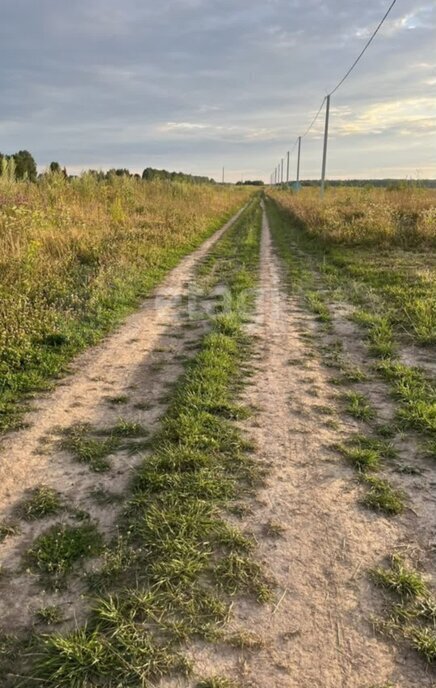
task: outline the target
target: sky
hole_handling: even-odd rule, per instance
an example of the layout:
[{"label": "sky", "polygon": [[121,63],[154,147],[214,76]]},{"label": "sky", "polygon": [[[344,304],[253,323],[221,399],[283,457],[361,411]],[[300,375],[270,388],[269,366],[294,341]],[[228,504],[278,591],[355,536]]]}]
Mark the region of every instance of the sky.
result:
[{"label": "sky", "polygon": [[[56,159],[73,174],[87,168],[126,167],[137,173],[150,166],[220,178],[223,165],[226,181],[258,178],[268,181],[272,170],[310,123],[325,95],[331,91],[361,50],[390,4],[387,0],[160,0],[0,0],[0,153],[30,149],[41,170]],[[389,17],[355,71],[332,98],[327,173],[329,178],[436,177],[436,0],[398,0]],[[320,178],[323,113],[302,143],[301,178]],[[290,177],[295,175],[295,149],[290,157]]]}]

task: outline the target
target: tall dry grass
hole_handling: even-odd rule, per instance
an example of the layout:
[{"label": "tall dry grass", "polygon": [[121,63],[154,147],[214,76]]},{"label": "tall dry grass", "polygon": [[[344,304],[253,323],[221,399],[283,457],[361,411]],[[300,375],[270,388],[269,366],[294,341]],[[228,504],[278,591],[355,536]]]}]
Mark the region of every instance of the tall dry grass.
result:
[{"label": "tall dry grass", "polygon": [[410,186],[403,189],[393,190],[378,188],[329,188],[322,201],[316,188],[303,188],[298,194],[288,190],[272,190],[268,192],[280,206],[292,214],[312,236],[328,243],[355,245],[396,245],[406,249],[421,246],[436,246],[436,190]]},{"label": "tall dry grass", "polygon": [[81,347],[95,340],[106,330],[163,276],[181,257],[194,247],[245,201],[251,192],[247,189],[157,181],[149,182],[125,177],[99,181],[88,173],[74,180],[65,180],[62,175],[49,175],[37,183],[17,182],[0,176],[0,418],[9,416],[16,394],[42,386],[47,376],[57,373],[65,360]]}]

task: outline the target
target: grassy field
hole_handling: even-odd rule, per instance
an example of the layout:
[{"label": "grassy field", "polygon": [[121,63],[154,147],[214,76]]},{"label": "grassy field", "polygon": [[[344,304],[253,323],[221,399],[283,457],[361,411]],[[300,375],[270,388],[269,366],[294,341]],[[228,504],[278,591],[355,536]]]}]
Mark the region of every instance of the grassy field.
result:
[{"label": "grassy field", "polygon": [[304,188],[301,192],[275,191],[269,192],[277,201],[292,212],[304,226],[309,236],[327,244],[343,245],[357,247],[368,246],[390,248],[394,246],[404,249],[419,248],[430,246],[436,247],[436,190],[411,186],[400,189],[368,188],[328,188],[324,199],[320,199],[319,190],[315,188]]},{"label": "grassy field", "polygon": [[186,254],[199,244],[245,202],[250,192],[244,189],[157,181],[145,183],[134,178],[114,177],[107,181],[97,181],[90,173],[70,181],[57,174],[47,176],[37,183],[12,182],[0,177],[0,429],[5,430],[19,424],[20,408],[16,402],[47,386],[77,351],[95,342],[110,329]]},{"label": "grassy field", "polygon": [[306,247],[315,257],[321,257],[324,262],[321,269],[332,288],[346,282],[349,296],[357,304],[372,310],[375,320],[374,344],[381,351],[384,344],[388,354],[392,328],[405,339],[422,346],[436,344],[436,255],[433,250],[436,246],[436,192],[432,190],[411,189],[402,191],[333,189],[328,192],[326,202],[322,203],[316,190],[304,190],[300,195],[284,191],[272,192],[271,195],[290,216],[293,227],[302,230],[295,236],[302,247]]}]

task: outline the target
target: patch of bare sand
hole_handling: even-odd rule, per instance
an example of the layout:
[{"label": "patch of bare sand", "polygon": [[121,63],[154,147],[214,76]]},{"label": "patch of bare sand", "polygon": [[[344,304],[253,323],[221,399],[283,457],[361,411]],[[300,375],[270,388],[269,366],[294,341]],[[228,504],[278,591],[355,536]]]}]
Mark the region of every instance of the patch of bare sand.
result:
[{"label": "patch of bare sand", "polygon": [[[249,435],[257,441],[257,458],[269,468],[268,482],[253,505],[253,514],[243,521],[243,527],[256,536],[258,558],[277,583],[277,599],[272,605],[261,606],[249,600],[236,601],[232,610],[232,628],[255,632],[261,636],[264,646],[261,650],[234,650],[226,646],[195,645],[190,651],[198,676],[226,675],[252,688],[367,688],[390,681],[398,688],[429,688],[435,685],[424,664],[411,650],[393,645],[373,632],[370,616],[381,609],[366,571],[395,547],[408,541],[401,524],[367,511],[359,506],[360,488],[352,471],[327,448],[338,436],[319,412],[319,405],[330,401],[329,372],[313,359],[308,360],[306,346],[298,331],[300,323],[305,322],[309,330],[314,328],[312,319],[281,291],[279,263],[272,250],[268,224],[264,215],[261,263],[261,277],[255,321],[251,329],[258,339],[258,356],[255,372],[243,400],[259,409],[254,420],[246,425]],[[284,530],[280,537],[267,537],[265,527],[268,523],[277,524]],[[164,686],[187,686],[186,680],[163,681]],[[312,396],[315,384],[318,397]]]},{"label": "patch of bare sand", "polygon": [[[406,511],[399,519],[414,535],[415,544],[420,548],[422,562],[428,571],[433,571],[436,561],[436,498],[434,489],[436,485],[436,466],[433,459],[424,455],[422,447],[423,439],[417,432],[410,431],[397,433],[392,442],[398,454],[398,459],[385,461],[383,471],[393,485],[404,492],[406,496]],[[340,339],[343,345],[345,360],[360,368],[368,374],[368,381],[352,385],[354,390],[364,393],[376,410],[378,422],[389,425],[394,422],[397,409],[397,404],[387,383],[377,377],[373,370],[375,359],[370,357],[367,343],[363,340],[360,328],[348,318],[354,309],[346,304],[329,304],[332,320],[334,334],[322,336],[325,341],[330,337]],[[418,365],[419,361],[412,358],[407,364]]]},{"label": "patch of bare sand", "polygon": [[[69,453],[59,448],[57,428],[67,428],[77,423],[88,423],[100,429],[113,427],[119,418],[140,423],[153,432],[165,408],[165,393],[184,370],[178,357],[193,355],[191,344],[195,344],[204,329],[204,321],[197,322],[186,309],[196,309],[194,283],[195,267],[226,230],[240,216],[240,212],[179,264],[135,313],[128,317],[118,330],[95,347],[78,356],[72,365],[72,372],[50,393],[34,401],[37,409],[27,414],[25,420],[28,426],[3,438],[0,451],[0,521],[14,519],[14,510],[31,488],[43,484],[58,489],[70,509],[86,511],[105,535],[113,534],[113,527],[119,508],[116,504],[99,505],[89,497],[96,486],[121,495],[126,488],[133,469],[144,455],[120,451],[109,457],[112,468],[106,473],[96,474],[83,464],[78,464]],[[0,559],[3,571],[0,581],[0,630],[11,633],[29,625],[36,608],[50,604],[59,604],[69,626],[81,620],[85,609],[79,597],[86,591],[82,582],[72,577],[67,591],[53,593],[42,589],[36,576],[25,570],[22,556],[37,536],[55,522],[76,523],[70,514],[63,513],[56,518],[20,524],[20,535],[8,537],[0,546]]]}]

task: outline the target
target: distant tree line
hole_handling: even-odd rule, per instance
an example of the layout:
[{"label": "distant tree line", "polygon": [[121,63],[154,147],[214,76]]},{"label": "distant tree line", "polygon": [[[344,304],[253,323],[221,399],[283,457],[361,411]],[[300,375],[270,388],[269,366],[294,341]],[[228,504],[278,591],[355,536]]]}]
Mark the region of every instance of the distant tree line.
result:
[{"label": "distant tree line", "polygon": [[261,180],[248,180],[244,181],[239,181],[235,184],[238,185],[246,185],[259,186],[263,186],[264,184],[265,183]]},{"label": "distant tree line", "polygon": [[187,174],[180,172],[170,172],[166,170],[160,170],[148,167],[150,168],[145,168],[142,174],[142,179],[149,181],[158,179],[162,180],[177,181],[184,181],[197,184],[208,183],[216,183],[213,179],[203,176]]},{"label": "distant tree line", "polygon": [[[122,176],[131,177],[148,181],[157,180],[182,181],[197,184],[216,183],[213,179],[203,176],[187,174],[180,172],[171,172],[164,169],[159,170],[154,168],[149,167],[143,170],[142,176],[136,173],[132,173],[126,168],[112,168],[106,172],[99,170],[95,170],[91,169],[87,171],[99,180],[106,180],[115,176],[124,177]],[[17,180],[23,180],[36,181],[38,176],[36,163],[30,152],[26,150],[22,150],[18,152],[10,155],[0,153],[0,176],[4,175]],[[48,173],[55,174],[63,174],[66,178],[68,175],[65,167],[62,168],[59,162],[53,161],[48,168]]]},{"label": "distant tree line", "polygon": [[182,181],[195,184],[210,183],[212,184],[217,183],[213,179],[205,176],[193,175],[180,172],[171,172],[164,169],[157,169],[149,167],[144,169],[142,175],[136,173],[132,173],[126,168],[113,168],[105,172],[98,170],[88,170],[88,173],[94,175],[97,179],[102,180],[108,179],[114,176],[121,176],[133,177],[138,179],[142,179],[146,181],[160,180],[177,181]]}]

